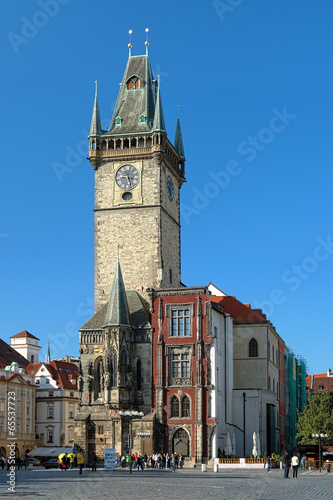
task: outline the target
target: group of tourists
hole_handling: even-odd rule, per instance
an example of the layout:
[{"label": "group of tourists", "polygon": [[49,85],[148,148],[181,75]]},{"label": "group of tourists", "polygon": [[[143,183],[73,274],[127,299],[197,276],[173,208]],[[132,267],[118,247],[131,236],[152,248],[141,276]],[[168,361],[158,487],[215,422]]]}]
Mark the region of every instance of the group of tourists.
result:
[{"label": "group of tourists", "polygon": [[[1,456],[0,459],[0,465],[2,469],[7,468],[7,471],[9,471],[11,465],[13,465],[13,459],[11,458],[7,458],[7,459],[3,456]],[[26,470],[28,466],[28,460],[26,456],[23,460],[19,457],[18,456],[15,460],[15,466],[18,468],[16,469],[21,469],[24,467]]]},{"label": "group of tourists", "polygon": [[[73,469],[73,467],[79,466],[79,475],[82,475],[82,470],[84,462],[84,455],[81,449],[76,456],[74,453],[66,454],[68,453],[63,453],[58,456],[58,461],[60,468],[65,472],[68,468]],[[92,471],[96,471],[97,460],[97,456],[93,453],[92,460]]]},{"label": "group of tourists", "polygon": [[167,469],[171,468],[175,470],[183,467],[184,460],[184,456],[181,454],[158,453],[154,453],[150,455],[145,454],[143,455],[135,453],[131,456],[127,455],[123,455],[116,460],[118,463],[118,467],[123,468],[128,467],[131,462],[131,467],[135,469],[142,470],[150,468],[151,469]]}]

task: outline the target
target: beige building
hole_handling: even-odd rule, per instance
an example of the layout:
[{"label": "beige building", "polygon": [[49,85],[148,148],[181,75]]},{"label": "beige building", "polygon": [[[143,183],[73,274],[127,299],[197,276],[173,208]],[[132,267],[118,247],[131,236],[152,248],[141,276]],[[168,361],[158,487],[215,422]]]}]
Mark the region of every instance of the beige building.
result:
[{"label": "beige building", "polygon": [[33,376],[27,374],[25,369],[28,363],[25,359],[10,346],[0,339],[0,456],[9,457],[8,438],[13,438],[16,444],[15,453],[17,457],[24,458],[26,452],[31,451],[35,446],[35,397],[36,389]]}]

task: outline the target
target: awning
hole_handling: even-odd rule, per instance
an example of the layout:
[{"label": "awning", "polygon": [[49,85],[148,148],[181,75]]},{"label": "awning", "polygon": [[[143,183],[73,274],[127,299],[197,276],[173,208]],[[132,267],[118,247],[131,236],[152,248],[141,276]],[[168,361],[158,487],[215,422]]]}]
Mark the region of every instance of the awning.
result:
[{"label": "awning", "polygon": [[27,456],[34,457],[43,457],[58,458],[59,455],[63,453],[73,453],[73,447],[36,447],[35,449],[28,453],[27,452]]}]

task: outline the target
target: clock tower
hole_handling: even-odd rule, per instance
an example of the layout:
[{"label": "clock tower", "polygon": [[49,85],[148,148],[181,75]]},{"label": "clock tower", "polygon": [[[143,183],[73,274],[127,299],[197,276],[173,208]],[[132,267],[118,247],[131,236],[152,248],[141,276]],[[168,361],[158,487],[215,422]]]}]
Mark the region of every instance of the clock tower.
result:
[{"label": "clock tower", "polygon": [[174,145],[168,140],[164,119],[159,82],[153,76],[148,55],[148,42],[146,42],[146,55],[132,56],[129,43],[129,56],[109,129],[102,130],[97,93],[97,85],[89,138],[89,160],[95,171],[95,312],[108,301],[116,267],[118,247],[125,288],[137,290],[143,297],[148,298],[146,288],[176,288],[181,286],[180,259],[180,208],[179,191],[185,179],[185,159],[179,119],[177,123]]}]

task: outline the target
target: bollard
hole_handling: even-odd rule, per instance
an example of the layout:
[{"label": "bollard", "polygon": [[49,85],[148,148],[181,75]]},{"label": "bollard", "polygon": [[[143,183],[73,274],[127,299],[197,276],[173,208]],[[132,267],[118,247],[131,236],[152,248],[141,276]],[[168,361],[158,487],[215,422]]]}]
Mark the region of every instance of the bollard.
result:
[{"label": "bollard", "polygon": [[214,472],[216,472],[217,473],[219,468],[219,464],[218,463],[214,463]]},{"label": "bollard", "polygon": [[202,472],[207,472],[207,464],[202,464]]}]

